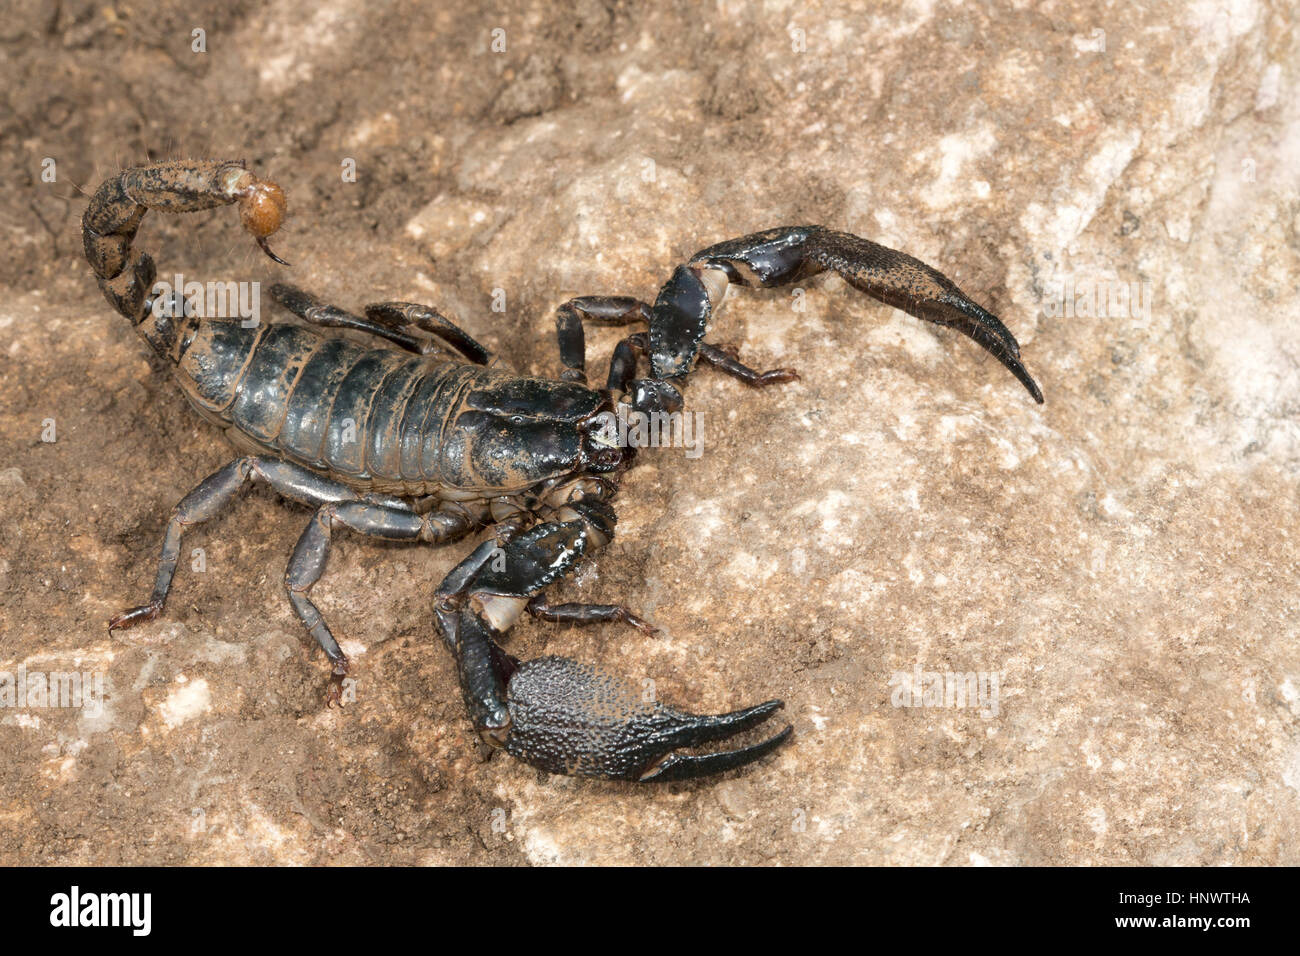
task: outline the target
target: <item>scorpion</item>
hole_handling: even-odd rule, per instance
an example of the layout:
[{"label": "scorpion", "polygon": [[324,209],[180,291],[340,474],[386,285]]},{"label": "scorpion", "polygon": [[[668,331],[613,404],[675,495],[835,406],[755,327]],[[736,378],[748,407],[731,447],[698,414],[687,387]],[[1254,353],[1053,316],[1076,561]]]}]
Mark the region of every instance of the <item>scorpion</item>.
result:
[{"label": "scorpion", "polygon": [[[150,599],[111,618],[110,631],[156,619],[165,606],[186,530],[212,519],[246,487],[257,483],[314,510],[290,557],[283,581],[294,613],[331,662],[328,704],[336,702],[350,663],[310,596],[325,569],[335,531],[403,542],[441,545],[482,532],[483,541],[444,578],[433,597],[435,625],[454,659],[464,704],[488,754],[499,749],[545,772],[631,781],[680,781],[743,767],[776,750],[792,733],[791,726],[748,746],[709,750],[765,721],[784,705],[776,699],[727,713],[703,716],[643,698],[629,683],[567,657],[547,656],[521,662],[502,649],[502,638],[523,615],[576,625],[609,622],[655,630],[622,604],[548,603],[545,593],[612,540],[617,519],[612,503],[638,448],[610,440],[604,424],[615,409],[652,416],[681,413],[685,379],[702,364],[757,388],[794,381],[799,375],[786,367],[760,372],[741,363],[737,352],[703,341],[729,285],[777,288],[831,269],[853,287],[915,317],[957,329],[994,355],[1041,404],[1043,395],[1021,361],[1018,342],[1000,320],[966,296],[949,278],[917,259],[856,236],[813,225],[774,228],[707,247],[676,268],[652,304],[627,296],[582,296],[556,309],[560,380],[522,376],[502,366],[488,349],[433,307],[398,301],[367,305],[359,317],[284,283],[271,287],[272,298],[301,321],[256,322],[198,314],[159,293],[153,259],[132,245],[146,211],[194,212],[238,203],[241,223],[270,259],[287,266],[266,244],[287,215],[285,192],[238,161],[171,160],[127,169],[99,186],[82,217],[84,251],[102,292],[172,373],[198,415],[222,428],[240,453],[178,501],[167,524]],[[639,327],[616,344],[603,389],[586,383],[585,324]]]}]

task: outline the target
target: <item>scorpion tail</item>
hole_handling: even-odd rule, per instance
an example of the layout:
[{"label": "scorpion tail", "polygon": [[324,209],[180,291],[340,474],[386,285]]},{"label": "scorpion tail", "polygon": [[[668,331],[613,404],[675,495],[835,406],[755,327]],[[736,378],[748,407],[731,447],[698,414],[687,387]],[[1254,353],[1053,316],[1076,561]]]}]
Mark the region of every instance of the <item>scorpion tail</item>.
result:
[{"label": "scorpion tail", "polygon": [[257,179],[240,161],[188,160],[163,162],[129,169],[102,184],[92,197],[82,220],[84,252],[110,305],[138,326],[151,311],[155,266],[149,254],[131,248],[143,216],[151,209],[174,213],[198,211],[239,202],[242,223],[270,258],[285,263],[269,249],[266,239],[280,227],[286,211],[285,195],[277,184]]},{"label": "scorpion tail", "polygon": [[782,227],[721,243],[702,250],[677,269],[654,303],[649,335],[651,378],[635,384],[648,395],[652,412],[681,399],[661,394],[676,391],[674,382],[692,372],[698,358],[709,359],[703,339],[711,317],[721,303],[729,283],[770,287],[785,285],[830,269],[842,275],[854,288],[923,320],[958,329],[996,357],[1022,384],[1037,403],[1043,403],[1043,393],[1022,362],[1016,338],[999,319],[969,298],[946,276],[915,258],[853,235],[828,230],[819,226]]}]

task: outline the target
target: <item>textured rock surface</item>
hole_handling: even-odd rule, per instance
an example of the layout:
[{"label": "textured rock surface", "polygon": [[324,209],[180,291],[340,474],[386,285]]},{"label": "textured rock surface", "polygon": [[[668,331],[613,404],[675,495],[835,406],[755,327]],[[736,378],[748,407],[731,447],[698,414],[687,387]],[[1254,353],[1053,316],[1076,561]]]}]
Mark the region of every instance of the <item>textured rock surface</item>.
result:
[{"label": "textured rock surface", "polygon": [[[97,671],[109,684],[104,710],[0,708],[0,861],[149,862],[1300,863],[1300,566],[1300,111],[1289,7],[1279,3],[1026,4],[992,14],[969,4],[894,3],[866,15],[847,3],[672,5],[652,12],[592,1],[570,15],[537,3],[486,13],[330,1],[302,20],[291,3],[218,5],[142,18],[128,7],[32,4],[0,26],[5,90],[0,321],[0,669]],[[549,777],[503,758],[479,765],[444,651],[433,642],[429,594],[458,554],[340,541],[318,595],[357,663],[358,701],[342,713],[321,708],[324,665],[308,658],[279,581],[306,514],[256,492],[187,546],[205,548],[206,573],[183,569],[164,620],[109,638],[106,617],[145,594],[167,509],[229,454],[96,292],[78,248],[79,195],[122,165],[172,155],[244,156],[287,189],[294,218],[278,244],[292,280],[346,306],[393,297],[435,302],[525,370],[554,372],[551,308],[576,292],[651,295],[677,262],[705,244],[784,222],[819,221],[905,250],[939,267],[1008,323],[1048,398],[1041,408],[970,342],[861,297],[834,277],[809,281],[802,296],[732,291],[715,333],[758,365],[799,367],[803,382],[760,394],[702,372],[687,397],[705,423],[703,456],[662,449],[624,483],[619,540],[562,597],[625,599],[666,631],[654,641],[626,629],[520,624],[512,648],[523,656],[565,653],[635,680],[653,676],[665,701],[716,710],[781,695],[798,736],[773,760],[724,780],[648,789]],[[279,279],[225,211],[145,224],[141,244],[193,278]],[[999,674],[997,708],[893,707],[891,677],[916,670]],[[590,337],[593,364],[617,339],[609,330]],[[193,29],[205,29],[207,53],[191,53]]]}]

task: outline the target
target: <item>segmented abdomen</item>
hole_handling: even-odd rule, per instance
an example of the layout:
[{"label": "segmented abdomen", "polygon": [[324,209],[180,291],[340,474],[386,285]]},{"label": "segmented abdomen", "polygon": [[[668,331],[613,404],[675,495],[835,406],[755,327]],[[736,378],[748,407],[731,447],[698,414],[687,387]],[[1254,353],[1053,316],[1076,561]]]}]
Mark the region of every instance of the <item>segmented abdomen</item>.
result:
[{"label": "segmented abdomen", "polygon": [[411,494],[433,493],[440,482],[441,441],[445,424],[469,381],[483,369],[453,361],[425,358],[388,348],[368,348],[345,339],[286,323],[244,329],[238,320],[202,320],[180,358],[176,372],[191,402],[206,415],[233,430],[232,438],[251,448],[291,459],[359,487]]}]

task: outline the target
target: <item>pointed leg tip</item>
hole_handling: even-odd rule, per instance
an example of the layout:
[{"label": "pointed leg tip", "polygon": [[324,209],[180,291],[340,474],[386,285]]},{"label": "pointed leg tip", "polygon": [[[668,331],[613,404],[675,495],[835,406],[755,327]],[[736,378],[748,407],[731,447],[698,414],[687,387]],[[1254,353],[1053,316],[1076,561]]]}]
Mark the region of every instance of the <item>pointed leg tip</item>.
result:
[{"label": "pointed leg tip", "polygon": [[655,637],[659,635],[660,629],[634,613],[625,610],[623,617],[624,622],[634,627],[644,634],[650,637]]},{"label": "pointed leg tip", "polygon": [[160,614],[161,608],[153,603],[130,608],[110,618],[108,625],[108,631],[128,629],[138,624],[154,620]]},{"label": "pointed leg tip", "polygon": [[763,372],[756,384],[761,387],[795,382],[802,380],[800,375],[794,368],[778,368]]},{"label": "pointed leg tip", "polygon": [[331,674],[325,701],[328,710],[336,704],[341,711],[345,707],[344,682],[349,673],[349,660],[345,656],[336,661],[331,670]]}]

